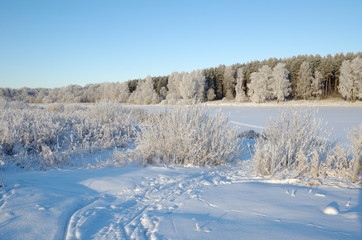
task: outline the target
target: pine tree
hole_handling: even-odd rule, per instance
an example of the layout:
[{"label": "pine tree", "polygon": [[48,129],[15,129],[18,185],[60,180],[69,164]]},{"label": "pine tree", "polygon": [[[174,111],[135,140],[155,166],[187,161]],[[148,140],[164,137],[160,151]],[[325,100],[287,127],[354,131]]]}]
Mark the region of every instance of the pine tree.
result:
[{"label": "pine tree", "polygon": [[313,79],[312,70],[308,62],[304,61],[301,65],[298,74],[297,82],[296,87],[296,95],[298,98],[307,99],[311,97],[312,95],[311,90],[311,86]]},{"label": "pine tree", "polygon": [[234,94],[233,92],[235,88],[235,82],[234,71],[231,66],[230,66],[225,67],[225,68],[223,80],[224,90],[224,94],[226,99],[230,100],[234,99]]},{"label": "pine tree", "polygon": [[314,75],[315,75],[312,81],[311,86],[311,95],[314,97],[319,99],[322,94],[322,82],[324,78],[321,72],[317,70],[316,70]]},{"label": "pine tree", "polygon": [[215,92],[213,88],[210,88],[207,92],[207,100],[210,101],[214,100],[216,96]]}]

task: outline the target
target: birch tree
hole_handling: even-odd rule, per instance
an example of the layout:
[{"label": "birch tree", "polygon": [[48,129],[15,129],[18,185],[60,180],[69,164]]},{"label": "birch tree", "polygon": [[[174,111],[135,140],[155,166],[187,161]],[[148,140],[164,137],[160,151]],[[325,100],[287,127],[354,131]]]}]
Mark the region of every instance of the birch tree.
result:
[{"label": "birch tree", "polygon": [[251,101],[258,103],[265,102],[265,100],[270,99],[273,94],[273,89],[271,89],[272,75],[273,71],[272,70],[269,66],[265,65],[260,68],[258,72],[255,72],[250,75],[251,81],[248,86]]},{"label": "birch tree", "polygon": [[359,98],[361,101],[362,97],[362,60],[360,57],[356,57],[358,58],[355,58],[351,61],[346,60],[342,62],[342,64],[340,68],[340,77],[339,81],[340,81],[338,89],[342,97],[349,101],[355,101]]},{"label": "birch tree", "polygon": [[273,69],[273,74],[272,72],[273,79],[273,83],[272,85],[274,96],[278,101],[284,101],[286,97],[290,95],[291,89],[291,84],[288,78],[289,72],[286,68],[286,64],[284,63],[278,63]]},{"label": "birch tree", "polygon": [[153,87],[153,83],[152,79],[149,75],[144,81],[139,82],[136,89],[130,96],[128,101],[129,103],[138,104],[146,104],[144,105],[152,104],[156,104],[160,102],[160,99]]},{"label": "birch tree", "polygon": [[245,82],[243,72],[243,68],[239,68],[237,71],[237,75],[236,82],[237,82],[235,88],[236,95],[235,100],[239,102],[241,102],[245,100],[246,99],[245,88],[244,86]]},{"label": "birch tree", "polygon": [[205,78],[201,70],[197,70],[190,73],[181,72],[183,73],[174,72],[170,75],[168,81],[168,88],[169,90],[166,98],[166,102],[172,103],[181,100],[195,100],[202,101],[204,97],[205,93]]}]

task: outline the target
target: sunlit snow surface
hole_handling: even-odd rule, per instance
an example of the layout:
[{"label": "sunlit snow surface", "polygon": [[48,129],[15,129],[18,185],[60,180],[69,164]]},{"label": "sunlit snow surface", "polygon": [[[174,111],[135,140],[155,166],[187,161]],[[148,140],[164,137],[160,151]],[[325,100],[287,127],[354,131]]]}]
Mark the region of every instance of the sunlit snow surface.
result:
[{"label": "sunlit snow surface", "polygon": [[[2,174],[6,187],[0,188],[0,239],[172,239],[360,239],[362,235],[362,192],[360,188],[340,182],[319,185],[312,182],[308,183],[285,179],[275,180],[255,177],[252,172],[251,161],[247,160],[230,166],[213,168],[191,167],[169,167],[159,166],[115,168],[69,168],[62,170],[32,171],[15,169],[7,169]],[[318,115],[326,119],[334,130],[335,137],[345,139],[344,129],[362,123],[362,107],[320,107]],[[274,107],[252,108],[242,108],[234,107],[222,107],[222,111],[229,114],[232,123],[246,130],[252,128],[259,132],[269,116],[277,116],[279,109]]]}]

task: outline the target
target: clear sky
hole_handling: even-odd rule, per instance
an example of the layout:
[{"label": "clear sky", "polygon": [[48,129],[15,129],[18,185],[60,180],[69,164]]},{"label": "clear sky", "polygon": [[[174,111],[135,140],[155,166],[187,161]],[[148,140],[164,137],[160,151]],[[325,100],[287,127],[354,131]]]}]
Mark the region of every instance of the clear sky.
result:
[{"label": "clear sky", "polygon": [[115,82],[151,76],[167,75],[174,71],[190,71],[204,68],[265,59],[272,57],[280,58],[303,54],[317,54],[321,55],[362,51],[362,0],[356,0],[234,0],[122,0],[97,0],[0,0],[0,87],[58,87],[73,84],[84,85],[90,83]]}]

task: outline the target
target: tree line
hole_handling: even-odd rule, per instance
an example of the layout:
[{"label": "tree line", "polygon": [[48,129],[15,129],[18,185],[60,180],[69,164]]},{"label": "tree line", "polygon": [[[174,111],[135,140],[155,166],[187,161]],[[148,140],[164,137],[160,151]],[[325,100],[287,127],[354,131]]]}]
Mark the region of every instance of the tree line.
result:
[{"label": "tree line", "polygon": [[230,66],[220,65],[216,67],[189,72],[174,72],[167,76],[149,77],[141,79],[130,80],[126,82],[110,82],[95,84],[89,84],[84,86],[74,85],[58,88],[24,88],[18,89],[0,88],[0,97],[25,101],[31,103],[52,103],[56,102],[67,103],[91,103],[105,99],[121,103],[140,104],[156,104],[161,102],[167,104],[174,104],[180,102],[221,100],[222,99],[238,101],[250,101],[258,103],[268,101],[282,101],[290,99],[321,99],[331,97],[341,97],[346,100],[351,101],[362,100],[362,52],[341,54],[323,56],[318,55],[301,55],[282,59],[272,58],[260,61],[254,61],[242,64],[238,63]]}]

